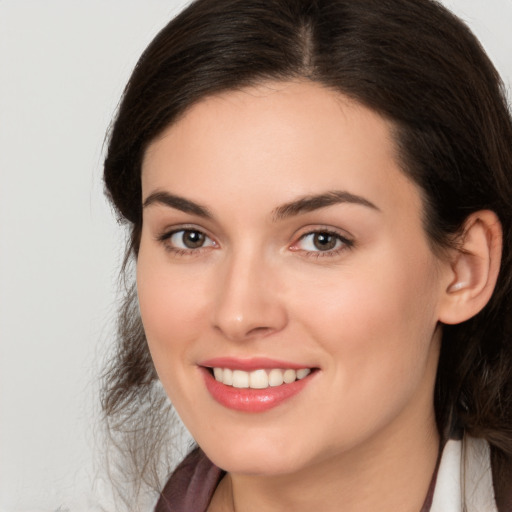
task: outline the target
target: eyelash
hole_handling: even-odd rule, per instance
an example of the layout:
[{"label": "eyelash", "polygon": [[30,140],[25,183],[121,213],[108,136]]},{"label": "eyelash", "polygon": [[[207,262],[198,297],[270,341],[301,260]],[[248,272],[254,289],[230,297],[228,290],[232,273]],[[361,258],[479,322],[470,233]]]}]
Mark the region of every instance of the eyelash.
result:
[{"label": "eyelash", "polygon": [[[333,230],[321,228],[309,231],[300,236],[297,241],[292,244],[289,249],[295,252],[300,252],[306,257],[313,258],[334,257],[338,255],[342,252],[353,248],[355,244],[354,241]],[[208,250],[211,247],[218,247],[218,244],[201,230],[191,227],[181,227],[181,228],[166,232],[158,236],[157,240],[163,244],[166,250],[177,256],[199,256],[204,250]],[[336,238],[336,244],[341,243],[338,247],[332,249],[322,250],[310,250],[302,249],[297,245],[308,237],[316,235],[325,235]],[[195,248],[182,248],[171,245],[170,241],[172,237],[182,232],[182,238],[185,233],[193,233],[198,234],[211,242],[207,245],[203,245]]]},{"label": "eyelash", "polygon": [[[201,254],[206,249],[217,246],[216,242],[213,240],[201,230],[191,227],[181,227],[181,228],[166,232],[157,237],[157,240],[163,244],[166,250],[177,256],[195,256]],[[195,233],[204,236],[205,240],[212,242],[205,246],[203,245],[196,248],[182,248],[171,245],[171,240],[173,236],[178,234],[182,232],[182,238],[187,233]]]},{"label": "eyelash", "polygon": [[[337,232],[330,229],[320,229],[309,231],[300,236],[297,242],[294,243],[290,248],[291,250],[303,253],[305,257],[314,258],[335,257],[345,251],[354,248],[355,242]],[[336,243],[340,243],[339,247],[323,251],[321,250],[306,250],[298,248],[297,245],[308,237],[316,235],[326,235],[330,237],[334,237],[336,239]]]}]

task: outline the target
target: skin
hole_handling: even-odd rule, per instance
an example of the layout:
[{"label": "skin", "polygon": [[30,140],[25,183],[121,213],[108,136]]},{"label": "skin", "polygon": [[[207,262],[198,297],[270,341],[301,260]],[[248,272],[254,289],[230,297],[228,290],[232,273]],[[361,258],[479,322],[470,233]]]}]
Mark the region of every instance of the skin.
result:
[{"label": "skin", "polygon": [[[307,82],[266,83],[208,98],[193,106],[148,147],[143,163],[142,178],[143,201],[161,191],[184,198],[209,210],[209,218],[154,200],[144,206],[142,234],[137,266],[138,295],[143,323],[157,372],[170,398],[189,431],[212,461],[228,472],[215,495],[209,511],[310,511],[413,511],[421,509],[436,463],[439,441],[434,419],[433,392],[441,334],[439,321],[447,312],[446,291],[456,278],[451,264],[433,253],[422,224],[422,203],[419,190],[400,169],[389,124],[376,113],[322,86]],[[216,403],[206,389],[197,364],[206,359],[224,356],[243,358],[263,356],[319,369],[298,395],[264,413],[236,412]],[[275,210],[298,199],[331,191],[349,192],[374,206],[346,201],[281,217]],[[185,227],[206,234],[204,246],[183,250],[181,233],[167,236]],[[340,235],[333,250],[321,251],[312,243],[314,230]]]}]

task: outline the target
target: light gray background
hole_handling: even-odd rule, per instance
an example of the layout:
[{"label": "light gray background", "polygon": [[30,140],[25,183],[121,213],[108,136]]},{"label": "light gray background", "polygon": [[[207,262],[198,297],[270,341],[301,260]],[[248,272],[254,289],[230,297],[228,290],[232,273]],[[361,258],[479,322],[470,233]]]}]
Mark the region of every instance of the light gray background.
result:
[{"label": "light gray background", "polygon": [[[0,512],[99,510],[100,503],[107,508],[108,494],[95,465],[96,452],[97,378],[99,367],[112,333],[117,272],[122,252],[123,237],[102,194],[101,171],[103,138],[127,78],[142,50],[156,33],[187,0],[44,0],[0,0]],[[445,4],[465,19],[477,34],[510,88],[512,81],[512,0],[445,0]]]}]

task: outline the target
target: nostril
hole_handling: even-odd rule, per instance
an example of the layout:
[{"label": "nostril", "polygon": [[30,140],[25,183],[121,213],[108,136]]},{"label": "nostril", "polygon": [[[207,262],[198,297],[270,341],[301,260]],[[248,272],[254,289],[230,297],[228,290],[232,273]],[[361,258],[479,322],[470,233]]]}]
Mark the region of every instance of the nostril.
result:
[{"label": "nostril", "polygon": [[254,335],[265,334],[271,331],[272,329],[268,327],[256,327],[248,331],[247,335],[249,336]]},{"label": "nostril", "polygon": [[213,326],[215,330],[231,340],[235,340],[239,341],[252,339],[267,336],[275,332],[280,330],[280,326],[275,327],[271,326],[257,326],[253,327],[237,323],[224,323],[224,325],[215,325]]}]

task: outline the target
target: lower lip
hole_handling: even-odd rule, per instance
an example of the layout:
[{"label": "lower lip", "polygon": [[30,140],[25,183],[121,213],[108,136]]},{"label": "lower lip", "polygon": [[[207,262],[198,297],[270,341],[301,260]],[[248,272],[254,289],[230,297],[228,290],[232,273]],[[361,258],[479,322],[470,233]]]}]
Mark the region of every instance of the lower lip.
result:
[{"label": "lower lip", "polygon": [[217,381],[206,368],[201,367],[207,390],[217,402],[226,407],[238,411],[255,413],[267,411],[275,407],[299,393],[309,382],[315,372],[302,379],[297,380],[292,383],[263,389],[237,388],[223,384]]}]

